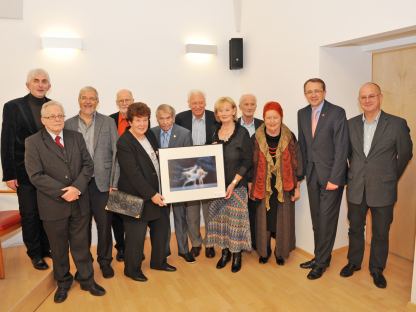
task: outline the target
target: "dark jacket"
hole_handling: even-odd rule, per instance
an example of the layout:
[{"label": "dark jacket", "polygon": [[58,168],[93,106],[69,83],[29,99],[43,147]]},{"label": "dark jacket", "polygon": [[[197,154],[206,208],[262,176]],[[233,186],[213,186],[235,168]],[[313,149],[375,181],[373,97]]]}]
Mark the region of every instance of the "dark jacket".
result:
[{"label": "dark jacket", "polygon": [[[88,151],[83,137],[80,133],[69,130],[63,130],[64,149],[61,149],[53,140],[51,136],[45,129],[41,129],[39,132],[26,139],[25,163],[30,180],[37,190],[37,199],[40,218],[48,221],[66,218],[71,215],[71,208],[75,205],[81,209],[81,215],[86,215],[90,213],[87,186],[90,179],[93,173],[93,163]],[[81,193],[79,200],[72,202],[68,202],[60,197],[65,193],[61,189],[69,186],[75,186]]]},{"label": "dark jacket", "polygon": [[[25,144],[25,139],[39,131],[36,125],[33,114],[29,105],[29,94],[24,97],[12,100],[3,105],[3,116],[1,136],[1,157],[3,172],[3,181],[7,181],[17,179],[19,184],[29,184],[30,182],[26,171],[24,162]],[[45,98],[45,103],[51,99]]]},{"label": "dark jacket", "polygon": [[[139,196],[144,199],[144,209],[141,219],[148,221],[154,220],[159,218],[161,214],[161,209],[168,210],[164,207],[160,207],[152,202],[151,199],[155,194],[159,192],[159,180],[153,164],[150,158],[145,150],[130,131],[126,131],[119,139],[117,143],[117,155],[120,168],[120,176],[118,186],[119,190],[129,194]],[[157,153],[158,145],[156,139],[150,129],[146,132],[146,136],[156,153]]]}]

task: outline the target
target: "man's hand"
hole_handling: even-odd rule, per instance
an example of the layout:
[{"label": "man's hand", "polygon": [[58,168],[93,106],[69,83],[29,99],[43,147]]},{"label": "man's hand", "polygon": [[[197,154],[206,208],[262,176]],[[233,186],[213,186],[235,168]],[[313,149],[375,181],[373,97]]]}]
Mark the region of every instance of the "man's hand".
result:
[{"label": "man's hand", "polygon": [[19,185],[18,184],[17,179],[12,180],[6,181],[6,185],[11,189],[15,191],[16,191]]},{"label": "man's hand", "polygon": [[65,201],[70,202],[74,201],[79,199],[80,191],[76,188],[72,186],[69,186],[62,189],[65,193],[61,196]]},{"label": "man's hand", "polygon": [[328,181],[327,183],[326,190],[329,190],[330,191],[338,189],[339,186]]},{"label": "man's hand", "polygon": [[294,189],[294,194],[295,195],[291,196],[291,201],[293,202],[297,201],[300,197],[300,191],[299,187],[298,187]]}]

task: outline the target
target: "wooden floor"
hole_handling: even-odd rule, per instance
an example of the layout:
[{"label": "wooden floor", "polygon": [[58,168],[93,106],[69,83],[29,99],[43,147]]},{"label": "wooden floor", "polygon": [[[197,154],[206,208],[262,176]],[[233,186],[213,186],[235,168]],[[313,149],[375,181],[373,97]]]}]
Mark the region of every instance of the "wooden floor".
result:
[{"label": "wooden floor", "polygon": [[414,305],[408,305],[411,288],[412,262],[390,255],[385,273],[388,283],[387,289],[379,289],[374,286],[367,268],[368,254],[366,254],[364,268],[349,278],[340,278],[339,271],[346,263],[346,248],[334,252],[330,267],[321,279],[313,281],[307,280],[306,275],[308,271],[299,268],[299,264],[310,257],[300,250],[294,250],[285,266],[277,266],[273,258],[265,265],[258,264],[258,256],[254,252],[243,254],[243,269],[238,273],[232,273],[229,265],[221,270],[214,268],[219,256],[208,260],[202,252],[195,264],[189,264],[174,254],[168,258],[169,263],[177,267],[178,271],[173,273],[150,270],[149,265],[150,246],[147,239],[145,249],[146,259],[143,264],[143,270],[149,281],[145,283],[136,282],[123,276],[123,263],[113,262],[116,274],[113,279],[103,279],[95,261],[95,270],[96,281],[108,291],[104,297],[93,297],[88,293],[80,290],[79,284],[74,283],[65,302],[58,305],[53,302],[53,292],[37,310],[39,311],[117,311],[260,311],[414,311]]}]

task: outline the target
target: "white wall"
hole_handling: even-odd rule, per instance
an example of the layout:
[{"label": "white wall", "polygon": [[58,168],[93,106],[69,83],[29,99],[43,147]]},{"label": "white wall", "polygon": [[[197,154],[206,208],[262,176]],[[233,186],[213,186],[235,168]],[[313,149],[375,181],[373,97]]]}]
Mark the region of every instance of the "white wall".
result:
[{"label": "white wall", "polygon": [[[251,90],[258,94],[260,110],[264,102],[273,99],[282,104],[284,111],[284,122],[297,134],[296,114],[298,109],[306,105],[302,90],[304,81],[312,77],[322,77],[327,82],[327,100],[344,107],[349,118],[359,113],[356,100],[359,85],[363,82],[371,79],[371,55],[362,52],[357,48],[321,48],[327,45],[407,27],[414,25],[416,20],[416,11],[412,0],[386,1],[361,1],[355,0],[344,2],[327,0],[286,2],[269,0],[257,1],[243,0],[242,33],[245,40],[245,68],[242,77],[242,90]],[[296,224],[297,246],[313,254],[313,235],[305,183],[302,183],[301,198],[296,205]],[[338,232],[335,248],[348,245],[347,232],[346,207],[344,199],[341,209]]]},{"label": "white wall", "polygon": [[[114,95],[118,88],[131,88],[137,100],[142,100],[154,107],[163,102],[171,104],[180,111],[186,108],[186,95],[189,89],[200,88],[206,91],[209,109],[220,95],[228,95],[237,99],[242,91],[255,93],[260,101],[257,115],[261,116],[262,104],[271,99],[279,101],[284,107],[284,122],[297,134],[296,111],[305,105],[302,87],[304,80],[314,76],[322,76],[328,83],[328,100],[346,108],[348,118],[358,113],[355,99],[359,84],[370,78],[371,63],[369,57],[352,48],[319,48],[326,45],[415,25],[416,18],[414,0],[375,0],[342,2],[326,0],[287,2],[268,0],[251,1],[242,0],[241,34],[234,33],[233,1],[220,0],[202,1],[127,0],[114,4],[96,0],[84,1],[79,0],[63,1],[40,0],[24,2],[23,20],[0,20],[0,69],[0,103],[26,94],[24,83],[28,69],[42,66],[50,72],[52,80],[51,97],[63,103],[69,117],[77,112],[77,95],[81,86],[92,85],[98,88],[101,102],[99,110],[107,114],[115,111]],[[72,58],[62,61],[49,57],[40,47],[40,36],[51,29],[69,29],[84,39],[85,49]],[[313,252],[313,242],[306,188],[302,183],[302,199],[298,202],[296,222],[298,247]],[[204,38],[218,46],[218,55],[205,63],[194,64],[184,54],[184,46],[188,38]],[[232,71],[228,70],[228,40],[235,35],[244,37],[244,70]],[[347,245],[346,236],[345,204],[343,206],[340,221],[339,237],[336,242],[337,247]]]}]

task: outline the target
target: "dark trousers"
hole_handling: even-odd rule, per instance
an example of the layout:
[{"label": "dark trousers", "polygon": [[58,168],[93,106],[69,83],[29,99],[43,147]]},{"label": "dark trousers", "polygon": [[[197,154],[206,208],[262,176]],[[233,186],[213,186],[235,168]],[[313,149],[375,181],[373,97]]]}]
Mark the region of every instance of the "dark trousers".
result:
[{"label": "dark trousers", "polygon": [[369,265],[370,272],[383,271],[386,265],[389,247],[389,234],[390,226],[393,220],[393,205],[381,207],[368,207],[366,200],[365,194],[364,194],[362,203],[358,205],[356,204],[348,203],[348,218],[350,223],[349,232],[349,243],[348,258],[349,262],[360,267],[363,259],[365,245],[364,232],[366,221],[367,210],[370,209],[372,218],[372,230],[371,247]]},{"label": "dark trousers", "polygon": [[169,219],[167,211],[163,211],[158,219],[150,221],[138,219],[122,215],[125,231],[125,256],[124,265],[125,263],[124,273],[130,276],[136,275],[141,268],[144,244],[147,228],[148,226],[150,229],[151,251],[150,268],[162,268],[166,263],[166,242],[168,234],[168,227]]},{"label": "dark trousers", "polygon": [[107,212],[105,209],[108,200],[109,192],[100,192],[98,189],[94,178],[92,178],[88,186],[89,197],[91,213],[90,220],[89,243],[91,247],[91,239],[92,217],[93,217],[96,224],[98,240],[97,247],[98,262],[101,266],[110,264],[112,260],[112,238],[111,227],[112,217],[111,213]]},{"label": "dark trousers", "polygon": [[125,247],[125,243],[124,234],[125,236],[124,230],[123,221],[122,217],[118,214],[116,213],[112,213],[112,227],[114,235],[115,241],[116,241],[115,248],[118,250],[123,250],[124,252]]},{"label": "dark trousers", "polygon": [[307,185],[311,216],[313,228],[315,248],[314,249],[315,258],[316,262],[319,267],[327,267],[331,258],[331,254],[334,244],[336,235],[340,206],[344,187],[342,186],[335,190],[331,191],[326,190],[326,185],[320,185],[315,168],[314,167],[308,180],[308,184]]},{"label": "dark trousers", "polygon": [[73,281],[73,277],[70,272],[69,250],[70,248],[72,256],[78,272],[80,285],[90,285],[94,282],[92,260],[88,242],[90,218],[88,214],[83,216],[81,215],[79,206],[75,205],[71,210],[71,216],[63,219],[50,221],[42,221],[50,242],[53,263],[54,277],[59,287],[69,289]]},{"label": "dark trousers", "polygon": [[21,218],[22,231],[23,241],[27,249],[27,253],[30,258],[40,258],[49,253],[50,248],[48,239],[41,221],[39,215],[37,203],[37,199],[36,190],[34,186],[30,184],[20,184],[17,190],[18,201]]},{"label": "dark trousers", "polygon": [[[187,211],[187,207],[186,207],[185,203],[176,203],[172,205],[174,221],[175,234],[177,242],[178,248],[178,253],[185,254],[189,252],[188,237]],[[171,254],[170,249],[170,244],[171,232],[170,221],[169,224],[167,245],[166,243],[167,256]],[[167,208],[169,212],[171,208]]]}]

